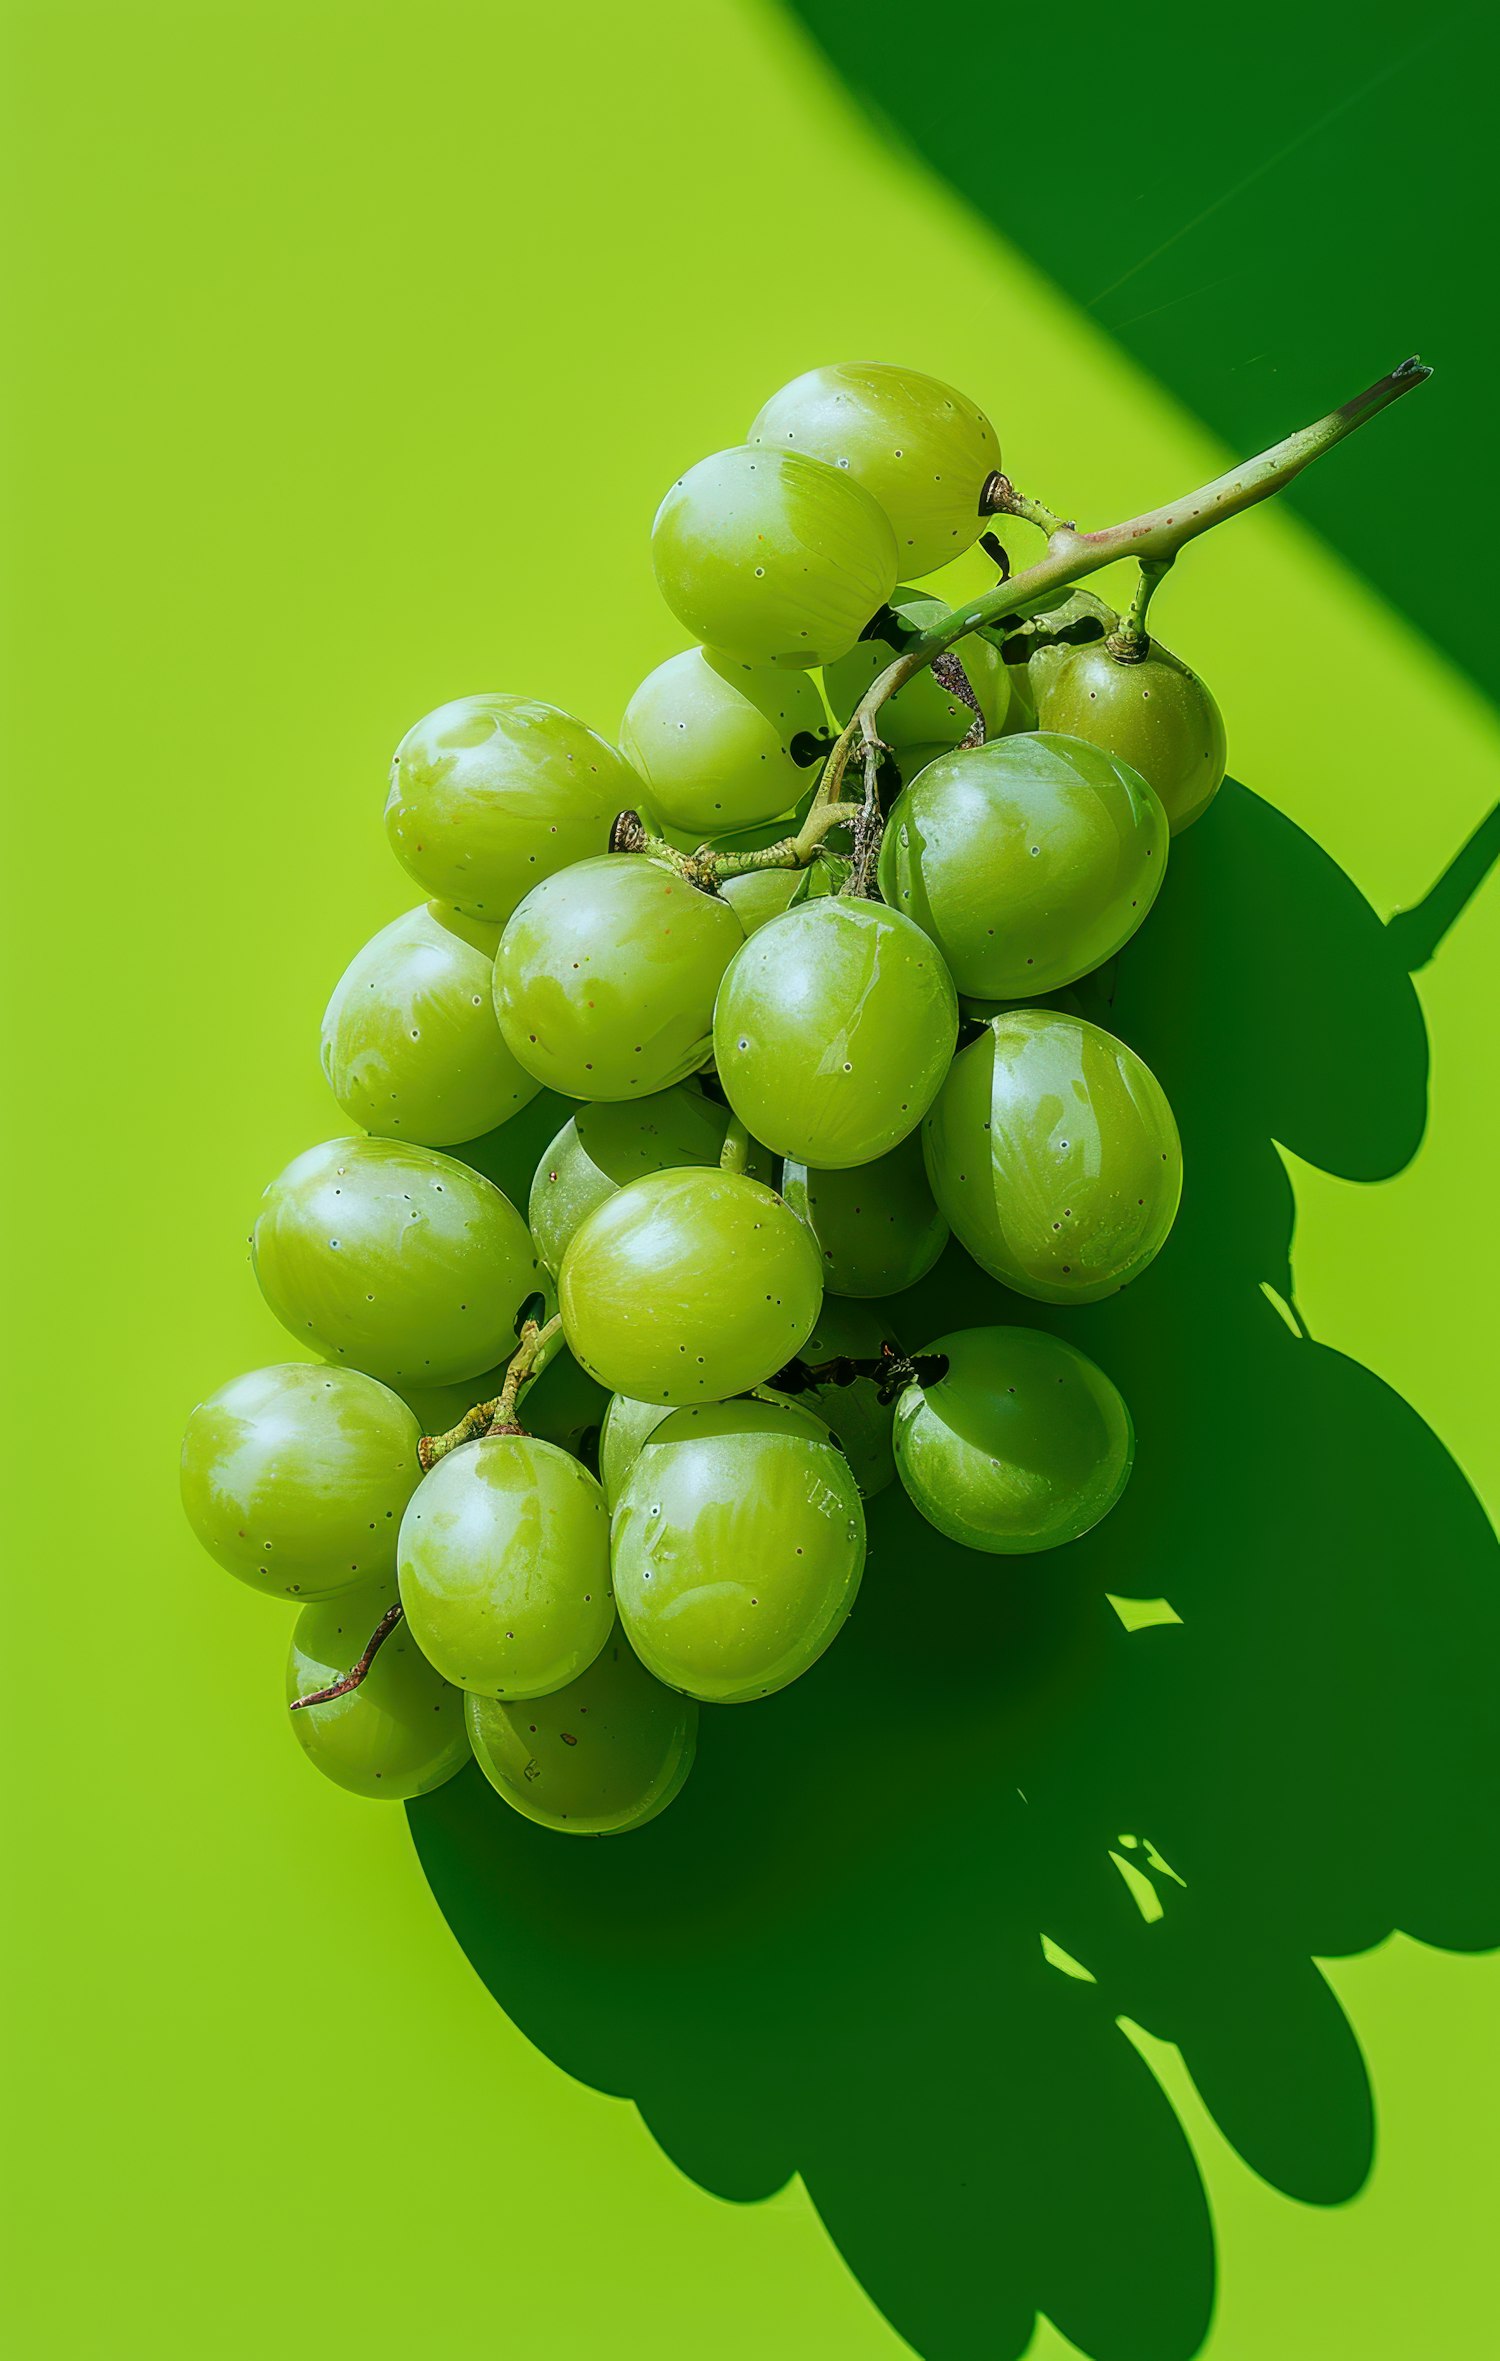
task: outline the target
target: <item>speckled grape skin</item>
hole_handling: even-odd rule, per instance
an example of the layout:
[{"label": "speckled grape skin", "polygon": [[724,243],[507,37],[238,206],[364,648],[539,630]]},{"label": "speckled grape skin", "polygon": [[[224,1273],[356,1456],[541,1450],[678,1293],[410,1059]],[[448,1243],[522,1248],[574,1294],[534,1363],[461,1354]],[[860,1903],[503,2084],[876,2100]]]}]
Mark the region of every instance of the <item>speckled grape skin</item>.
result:
[{"label": "speckled grape skin", "polygon": [[365,1582],[394,1574],[398,1522],[422,1474],[416,1453],[421,1429],[409,1408],[382,1384],[356,1371],[311,1364],[279,1364],[236,1377],[193,1409],[180,1454],[183,1507],[199,1540],[220,1566],[260,1591],[307,1601],[338,1597]]},{"label": "speckled grape skin", "polygon": [[892,906],[908,914],[939,945],[959,992],[983,998],[1020,998],[1047,993],[1091,971],[1120,949],[1146,917],[1165,873],[1169,836],[1166,814],[1153,790],[1123,762],[1077,739],[1039,734],[1004,738],[944,756],[926,767],[896,799],[885,830],[879,868],[880,891]]},{"label": "speckled grape skin", "polygon": [[580,864],[542,884],[516,911],[502,937],[495,964],[495,1002],[501,1030],[515,1059],[540,1082],[574,1098],[611,1100],[645,1097],[679,1082],[705,1062],[712,1047],[712,1013],[719,982],[745,935],[730,904],[691,885],[662,864],[638,856],[614,855]]},{"label": "speckled grape skin", "polygon": [[896,585],[896,542],[882,510],[848,474],[801,453],[739,446],[701,461],[676,482],[662,502],[653,527],[652,553],[657,583],[669,607],[695,638],[746,663],[798,670],[818,667],[844,655]]},{"label": "speckled grape skin", "polygon": [[607,1640],[614,1616],[609,1574],[608,1513],[602,1490],[577,1460],[551,1444],[526,1435],[500,1435],[461,1446],[439,1461],[414,1494],[401,1525],[398,1566],[401,1598],[418,1645],[446,1681],[491,1697],[529,1698],[558,1690],[584,1670]]},{"label": "speckled grape skin", "polygon": [[832,1171],[819,1170],[788,1158],[782,1173],[782,1195],[812,1232],[822,1259],[825,1287],[832,1296],[876,1299],[899,1293],[925,1276],[935,1264],[949,1236],[949,1226],[933,1198],[918,1133],[911,1135],[885,1156],[865,1165]]},{"label": "speckled grape skin", "polygon": [[792,1407],[751,1401],[680,1411],[644,1443],[612,1520],[615,1591],[626,1635],[648,1669],[669,1685],[710,1703],[755,1701],[784,1687],[817,1660],[847,1618],[858,1587],[865,1554],[865,1516],[851,1470],[815,1421]]},{"label": "speckled grape skin", "polygon": [[[538,1163],[529,1198],[528,1223],[539,1254],[551,1272],[559,1270],[568,1243],[584,1218],[619,1188],[652,1172],[693,1166],[718,1168],[729,1119],[728,1110],[689,1082],[639,1100],[594,1103],[579,1109],[551,1142]],[[752,1152],[747,1168],[753,1177],[770,1182],[771,1162],[763,1153]]]},{"label": "speckled grape skin", "polygon": [[1224,720],[1215,700],[1200,677],[1154,640],[1140,662],[1120,662],[1102,642],[1070,651],[1039,679],[1037,713],[1042,730],[1068,733],[1106,749],[1133,767],[1159,795],[1174,836],[1203,815],[1224,780],[1227,749]]},{"label": "speckled grape skin", "polygon": [[640,780],[618,751],[581,722],[545,702],[510,694],[490,693],[462,698],[435,710],[407,732],[394,757],[385,814],[387,834],[397,857],[428,894],[473,916],[501,925],[533,886],[559,869],[605,850],[614,817],[639,799]]},{"label": "speckled grape skin", "polygon": [[871,493],[892,524],[904,573],[926,575],[972,546],[985,526],[979,503],[990,474],[1001,466],[997,433],[982,411],[954,388],[923,373],[882,364],[848,363],[816,368],[793,380],[767,402],[750,428],[749,442],[766,448],[795,448],[844,468]]},{"label": "speckled grape skin", "polygon": [[924,1128],[923,1146],[935,1198],[957,1237],[983,1269],[1025,1297],[1056,1304],[1097,1303],[1139,1275],[1163,1246],[1175,1217],[1182,1186],[1181,1146],[1169,1104],[1153,1073],[1130,1048],[1090,1022],[1056,1011],[1022,1008],[998,1017],[959,1056]]},{"label": "speckled grape skin", "polygon": [[772,1190],[746,1176],[690,1168],[647,1176],[610,1197],[583,1221],[566,1250],[559,1279],[559,1301],[567,1344],[584,1367],[615,1394],[676,1405],[719,1400],[760,1384],[799,1352],[817,1317],[823,1292],[817,1252],[804,1226]]},{"label": "speckled grape skin", "polygon": [[972,1549],[1005,1556],[1054,1549],[1092,1529],[1117,1503],[1131,1472],[1135,1436],[1127,1407],[1111,1380],[1077,1349],[1038,1330],[995,1326],[948,1335],[922,1350],[948,1358],[949,1374],[933,1385],[907,1387],[896,1405],[895,1460],[904,1487],[925,1518],[942,1534]]},{"label": "speckled grape skin", "polygon": [[[919,672],[880,706],[879,732],[883,741],[899,758],[904,750],[930,747],[933,754],[957,746],[975,725],[976,711],[930,666]],[[963,668],[985,724],[985,737],[998,736],[1005,725],[1010,703],[1009,675],[996,645],[971,633],[957,642],[951,652]],[[824,690],[832,713],[841,726],[849,722],[861,698],[895,659],[899,649],[884,637],[862,640],[823,675]],[[943,602],[899,585],[889,605],[911,631],[923,631],[950,612]]]},{"label": "speckled grape skin", "polygon": [[266,1190],[252,1237],[252,1261],[267,1303],[292,1334],[327,1357],[397,1385],[443,1385],[487,1371],[513,1352],[518,1312],[542,1286],[541,1268],[521,1217],[497,1188],[471,1169],[431,1150],[388,1139],[345,1138],[327,1142],[295,1159]]},{"label": "speckled grape skin", "polygon": [[616,1624],[608,1642],[585,1672],[558,1692],[522,1705],[469,1696],[465,1709],[474,1754],[489,1785],[521,1814],[546,1828],[578,1836],[628,1833],[655,1818],[679,1794],[695,1759],[699,1714],[696,1701],[666,1688],[644,1669]]},{"label": "speckled grape skin", "polygon": [[727,970],[714,1013],[714,1049],[718,1075],[728,1101],[752,1135],[776,1153],[826,1170],[864,1164],[890,1151],[919,1124],[940,1086],[956,1044],[957,1006],[953,985],[929,938],[906,917],[869,900],[822,896],[800,904],[750,938]]},{"label": "speckled grape skin", "polygon": [[322,1071],[344,1114],[371,1132],[437,1147],[469,1141],[498,1126],[537,1095],[541,1085],[514,1060],[499,1030],[493,1002],[493,961],[501,929],[425,904],[387,925],[359,952],[336,986],[322,1022]]},{"label": "speckled grape skin", "polygon": [[656,811],[672,827],[708,837],[770,821],[796,803],[808,782],[808,769],[793,755],[793,741],[804,735],[815,739],[826,730],[826,713],[817,688],[805,673],[751,665],[708,649],[693,648],[659,665],[633,694],[621,726],[621,747],[647,784]]},{"label": "speckled grape skin", "polygon": [[[462,1769],[471,1757],[461,1692],[442,1680],[400,1623],[385,1639],[361,1686],[340,1698],[287,1715],[292,1731],[315,1768],[352,1794],[376,1800],[405,1801],[433,1791]],[[397,1594],[394,1583],[364,1585],[339,1600],[307,1607],[297,1619],[286,1663],[285,1692],[288,1703],[335,1685],[353,1669]]]}]

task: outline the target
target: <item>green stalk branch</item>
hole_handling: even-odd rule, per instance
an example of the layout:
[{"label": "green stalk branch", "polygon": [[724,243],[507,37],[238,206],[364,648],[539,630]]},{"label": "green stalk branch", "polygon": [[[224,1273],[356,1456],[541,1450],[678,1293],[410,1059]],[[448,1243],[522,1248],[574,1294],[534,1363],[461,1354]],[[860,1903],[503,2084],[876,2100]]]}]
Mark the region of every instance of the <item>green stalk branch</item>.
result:
[{"label": "green stalk branch", "polygon": [[543,1326],[529,1320],[523,1325],[519,1347],[509,1363],[500,1395],[474,1405],[451,1429],[439,1435],[420,1438],[417,1457],[424,1470],[429,1470],[452,1451],[487,1434],[523,1433],[516,1419],[516,1404],[522,1384],[540,1374],[550,1356],[550,1349],[561,1335],[561,1317],[555,1313]]}]

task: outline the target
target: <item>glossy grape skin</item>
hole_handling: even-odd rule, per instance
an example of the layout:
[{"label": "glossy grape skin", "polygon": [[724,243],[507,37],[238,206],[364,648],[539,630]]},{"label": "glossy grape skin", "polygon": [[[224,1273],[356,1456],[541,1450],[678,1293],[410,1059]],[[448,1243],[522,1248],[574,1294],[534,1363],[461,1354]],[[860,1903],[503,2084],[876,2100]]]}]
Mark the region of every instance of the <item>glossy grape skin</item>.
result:
[{"label": "glossy grape skin", "polygon": [[1169,1103],[1150,1069],[1132,1050],[1096,1025],[1058,1011],[1022,1008],[996,1018],[958,1057],[924,1129],[923,1146],[934,1195],[960,1241],[983,1269],[1025,1297],[1056,1304],[1088,1304],[1113,1294],[1144,1270],[1166,1240],[1176,1214],[1182,1182],[1181,1148]]},{"label": "glossy grape skin", "polygon": [[904,573],[927,575],[974,544],[985,525],[979,502],[989,477],[1001,464],[998,436],[982,410],[953,388],[926,374],[885,364],[849,363],[816,368],[793,380],[766,403],[750,428],[749,443],[768,448],[800,450],[845,469],[872,495],[891,522]]},{"label": "glossy grape skin", "polygon": [[398,1567],[401,1599],[417,1642],[435,1669],[456,1686],[490,1696],[529,1698],[560,1689],[590,1664],[609,1636],[614,1614],[609,1573],[607,1508],[599,1483],[569,1454],[529,1434],[486,1436],[447,1453],[424,1479],[408,1506],[400,1531]]},{"label": "glossy grape skin", "polygon": [[470,915],[501,925],[533,886],[560,868],[605,851],[615,815],[637,803],[641,781],[616,749],[584,724],[554,706],[523,696],[493,692],[456,699],[424,717],[404,736],[394,756],[384,821],[392,850],[426,893]]},{"label": "glossy grape skin", "polygon": [[719,1080],[736,1115],[773,1152],[826,1170],[865,1164],[886,1153],[918,1125],[942,1083],[956,1041],[957,1007],[953,985],[929,938],[904,915],[865,899],[826,896],[807,900],[764,927],[737,954],[721,984],[714,1019],[714,1049]]},{"label": "glossy grape skin", "polygon": [[522,1705],[469,1696],[465,1712],[474,1754],[487,1781],[508,1804],[542,1827],[576,1835],[624,1834],[653,1820],[678,1795],[694,1763],[699,1715],[697,1702],[663,1686],[644,1669],[616,1622],[610,1638],[588,1668],[564,1689]]},{"label": "glossy grape skin", "polygon": [[[586,1216],[621,1187],[652,1172],[693,1166],[718,1168],[730,1117],[727,1109],[688,1083],[644,1098],[582,1106],[544,1151],[529,1193],[528,1220],[535,1245],[548,1269],[556,1274],[572,1236]],[[754,1177],[770,1181],[770,1159],[752,1154],[748,1167]]]},{"label": "glossy grape skin", "polygon": [[[967,736],[977,717],[972,709],[927,666],[880,706],[879,731],[882,739],[899,757],[902,750],[930,745],[936,750],[955,747]],[[860,640],[846,656],[824,670],[823,685],[830,709],[841,727],[850,721],[859,702],[900,651],[883,637]],[[989,641],[969,633],[951,650],[963,667],[979,706],[987,738],[1001,734],[1010,704],[1009,675],[997,648]],[[901,585],[890,602],[893,612],[913,631],[925,630],[949,612],[943,602]]]},{"label": "glossy grape skin", "polygon": [[881,1158],[860,1166],[826,1172],[788,1158],[782,1174],[782,1195],[809,1228],[821,1254],[825,1289],[835,1297],[883,1298],[915,1285],[934,1266],[949,1236],[948,1224],[935,1203],[927,1176],[919,1134],[913,1134]]},{"label": "glossy grape skin", "polygon": [[817,1251],[803,1225],[773,1191],[749,1177],[697,1167],[648,1175],[605,1200],[583,1221],[566,1250],[559,1279],[559,1301],[567,1342],[580,1363],[615,1394],[678,1405],[720,1400],[764,1382],[799,1351],[816,1320],[823,1293]]},{"label": "glossy grape skin", "polygon": [[252,1237],[252,1262],[267,1303],[292,1334],[328,1357],[396,1385],[443,1385],[489,1370],[513,1351],[518,1312],[541,1287],[540,1267],[522,1219],[497,1188],[466,1166],[426,1148],[384,1139],[348,1138],[331,1141],[303,1153],[267,1188]]},{"label": "glossy grape skin", "polygon": [[578,1099],[642,1098],[677,1083],[704,1063],[710,1052],[713,1004],[724,970],[745,936],[730,904],[689,884],[661,863],[637,855],[611,855],[580,864],[541,884],[516,911],[502,937],[495,965],[495,1000],[502,1034],[517,1061],[539,1081]]},{"label": "glossy grape skin", "polygon": [[373,1133],[440,1147],[468,1141],[496,1127],[536,1096],[540,1086],[513,1058],[498,1029],[493,1000],[493,961],[501,930],[438,905],[422,905],[386,926],[358,953],[335,988],[322,1022],[322,1066],[343,1114]]},{"label": "glossy grape skin", "polygon": [[420,1478],[418,1419],[392,1391],[358,1371],[310,1364],[280,1364],[238,1376],[195,1407],[180,1452],[183,1508],[200,1542],[220,1566],[258,1590],[305,1601],[330,1599],[394,1572],[398,1522]]},{"label": "glossy grape skin", "polygon": [[670,1686],[709,1703],[757,1700],[784,1687],[814,1663],[846,1620],[860,1581],[865,1551],[864,1513],[853,1475],[816,1421],[792,1406],[738,1400],[678,1412],[646,1441],[628,1478],[613,1520],[612,1553],[618,1609],[628,1638],[648,1670]]},{"label": "glossy grape skin", "polygon": [[803,887],[805,873],[792,869],[767,868],[725,880],[720,889],[722,897],[729,902],[741,924],[747,938],[771,920],[783,914]]},{"label": "glossy grape skin", "polygon": [[[862,1375],[844,1386],[829,1380],[787,1398],[824,1424],[851,1467],[861,1496],[868,1500],[893,1481],[895,1470],[892,1443],[894,1404],[881,1404],[875,1381]],[[858,1361],[877,1360],[888,1333],[879,1315],[864,1304],[825,1295],[818,1321],[798,1357],[812,1369],[845,1356]]]},{"label": "glossy grape skin", "polygon": [[1091,1530],[1119,1500],[1131,1471],[1135,1437],[1128,1409],[1111,1380],[1077,1349],[1039,1330],[990,1326],[945,1336],[923,1350],[948,1359],[948,1374],[934,1384],[908,1386],[896,1405],[895,1450],[900,1481],[921,1513],[939,1532],[969,1548],[1003,1556],[1057,1548]]},{"label": "glossy grape skin", "polygon": [[826,730],[826,714],[817,687],[805,673],[751,665],[709,649],[692,648],[661,663],[632,695],[621,727],[621,746],[647,784],[655,809],[669,824],[702,837],[767,822],[794,805],[806,786],[808,766],[792,752],[795,740],[817,740]]},{"label": "glossy grape skin", "polygon": [[[352,1794],[378,1800],[406,1801],[435,1790],[462,1769],[471,1757],[461,1692],[440,1678],[402,1624],[387,1635],[361,1685],[339,1698],[288,1715],[291,1729],[315,1768]],[[310,1605],[297,1617],[287,1659],[285,1692],[288,1703],[335,1685],[354,1668],[396,1594],[394,1582],[365,1584],[335,1601]]]},{"label": "glossy grape skin", "polygon": [[1152,788],[1116,758],[1080,740],[1041,734],[1007,738],[949,755],[927,767],[892,807],[882,845],[878,881],[887,901],[917,922],[939,946],[960,992],[982,998],[1020,998],[1049,992],[1096,968],[1128,941],[1150,909],[1165,873],[1169,836],[1166,815]]},{"label": "glossy grape skin", "polygon": [[1039,685],[1037,712],[1041,728],[1088,740],[1122,759],[1150,783],[1164,806],[1173,835],[1202,817],[1224,780],[1227,748],[1223,717],[1209,689],[1192,670],[1153,639],[1146,656],[1134,664],[1120,661],[1103,641],[1070,650],[1062,661],[1049,666]]},{"label": "glossy grape skin", "polygon": [[612,1512],[641,1448],[648,1436],[674,1412],[671,1404],[639,1402],[621,1394],[611,1395],[601,1428],[599,1462],[600,1480]]},{"label": "glossy grape skin", "polygon": [[669,607],[696,639],[745,663],[799,671],[822,666],[845,654],[896,585],[898,552],[883,511],[849,475],[801,453],[739,446],[701,461],[676,482],[662,502],[653,527],[652,553],[657,583]]}]

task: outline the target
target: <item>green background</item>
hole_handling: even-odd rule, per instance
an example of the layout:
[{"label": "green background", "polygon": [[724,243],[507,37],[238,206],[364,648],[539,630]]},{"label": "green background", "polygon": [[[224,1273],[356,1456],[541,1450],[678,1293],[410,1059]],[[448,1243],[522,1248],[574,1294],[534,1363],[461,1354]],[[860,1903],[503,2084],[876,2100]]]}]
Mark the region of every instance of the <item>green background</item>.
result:
[{"label": "green background", "polygon": [[[1217,686],[1244,795],[1182,873],[1140,1019],[1205,1138],[1281,1157],[1299,1314],[1315,1339],[1383,1379],[1308,1433],[1304,1550],[1254,1563],[1209,1517],[1196,1560],[1136,1543],[1102,1588],[1171,1602],[1209,1642],[1226,1550],[1239,1613],[1222,1645],[1287,1685],[1199,1688],[1203,1724],[1169,1720],[1181,1786],[1229,1798],[1217,1884],[1246,1898],[1208,1967],[1234,2099],[1297,2081],[1316,2049],[1264,2002],[1266,1924],[1317,1956],[1358,2047],[1286,2117],[1251,2122],[1185,2062],[1191,2016],[1037,1971],[1085,2001],[1102,2074],[1144,2059],[1192,2147],[1218,2256],[1211,2361],[1476,2356],[1492,2350],[1499,2102],[1491,1755],[1475,1707],[1493,1663],[1494,1571],[1457,1468],[1493,1510],[1500,1487],[1494,1415],[1494,885],[1467,905],[1415,980],[1432,1052],[1425,1132],[1419,1035],[1375,922],[1420,902],[1494,801],[1493,637],[1463,572],[1430,559],[1472,497],[1483,346],[1463,272],[1483,233],[1455,160],[1487,64],[1471,15],[1438,20],[1407,53],[1378,9],[1354,44],[1270,17],[1253,66],[1153,25],[1123,63],[1065,35],[1066,95],[1043,36],[956,17],[916,55],[895,14],[720,4],[556,11],[203,3],[9,9],[5,173],[22,259],[10,300],[6,982],[12,1011],[6,1159],[12,2144],[7,2302],[25,2354],[264,2354],[305,2330],[327,2354],[426,2354],[469,2339],[560,2356],[1015,2354],[1038,2304],[1102,2361],[1170,2361],[1194,2342],[1210,2270],[1191,2169],[1159,2222],[1146,2150],[1098,2155],[1102,2083],[1003,2072],[1014,1994],[975,1986],[968,1934],[1008,1908],[1038,1961],[1033,1868],[987,1840],[992,1766],[933,1751],[944,1664],[912,1718],[892,1682],[871,1741],[914,1803],[875,1829],[850,1782],[842,1837],[808,1861],[827,1803],[766,1775],[766,1820],[817,1908],[867,1947],[805,2011],[838,2031],[839,2087],[752,2155],[734,2065],[757,2054],[736,1941],[672,1959],[693,2112],[652,2111],[643,2049],[610,2045],[609,1999],[532,1851],[497,1867],[575,1946],[481,1960],[539,2046],[497,2007],[432,1897],[403,1815],[356,1804],[311,1775],[279,1711],[283,1618],[207,1566],[177,1516],[175,1438],[201,1392],[282,1349],[243,1248],[260,1185],[335,1120],[316,1066],[316,1017],[343,961],[410,898],[378,824],[390,746],[433,703],[487,685],[551,696],[610,732],[640,674],[680,641],[652,592],[645,544],[656,497],[685,461],[736,438],[766,392],[821,357],[870,350],[947,375],[986,403],[1019,481],[1093,522],[1161,498],[1352,391],[1419,343],[1443,374],[1310,480],[1301,508],[1257,511],[1194,552],[1162,594],[1162,629]],[[1308,1365],[1256,1281],[1289,1298],[1280,1212],[1252,1234],[1185,1229],[1171,1302],[1233,1270],[1293,1372]],[[416,1815],[425,1857],[457,1921],[453,1828]],[[1260,1205],[1205,1177],[1198,1203],[1256,1222]],[[1254,953],[1239,1001],[1224,996],[1223,941]],[[1366,899],[1368,910],[1266,810],[1285,812]],[[1358,2138],[1360,2054],[1374,2094],[1374,2164]],[[797,1934],[773,1877],[749,1913]],[[1191,1027],[1210,973],[1225,1044]],[[1048,2361],[1075,2348],[1045,2318],[1030,2349]],[[504,1922],[503,1883],[461,1928]],[[1277,1901],[1310,1862],[1305,1917]],[[1211,1420],[1195,1499],[1218,1481]],[[1174,1644],[1160,1621],[1115,1646]]]}]

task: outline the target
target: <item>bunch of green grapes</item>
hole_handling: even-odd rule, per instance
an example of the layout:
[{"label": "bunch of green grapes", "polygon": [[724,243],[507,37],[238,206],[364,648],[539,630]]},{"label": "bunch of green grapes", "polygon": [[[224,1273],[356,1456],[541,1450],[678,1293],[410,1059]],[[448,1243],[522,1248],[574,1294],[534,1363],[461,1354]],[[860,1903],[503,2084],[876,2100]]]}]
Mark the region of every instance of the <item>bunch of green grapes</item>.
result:
[{"label": "bunch of green grapes", "polygon": [[[1086,596],[961,633],[929,662],[950,610],[920,579],[977,543],[1003,481],[997,432],[976,405],[939,380],[882,364],[815,368],[771,397],[739,445],[691,465],[661,501],[651,548],[661,594],[693,644],[668,651],[630,698],[615,745],[554,706],[507,692],[461,697],[414,724],[396,748],[385,815],[393,851],[428,899],[377,929],[332,989],[320,1049],[339,1121],[267,1186],[252,1228],[253,1273],[297,1355],[225,1383],[191,1413],[181,1459],[185,1512],[210,1554],[248,1585],[296,1603],[285,1692],[295,1734],[316,1767],[353,1794],[411,1799],[474,1765],[505,1805],[575,1836],[638,1830],[684,1789],[707,1708],[759,1701],[809,1673],[848,1617],[866,1568],[865,1500],[896,1481],[939,1533],[992,1556],[1064,1548],[1110,1512],[1129,1480],[1134,1430],[1112,1381],[1070,1342],[1024,1324],[924,1335],[911,1307],[941,1257],[966,1256],[1025,1302],[1087,1306],[1139,1277],[1168,1240],[1182,1183],[1178,1133],[1158,1079],[1063,992],[1126,946],[1160,891],[1173,832],[1202,815],[1224,772],[1223,724],[1196,674]],[[865,761],[846,725],[898,669]]]}]

